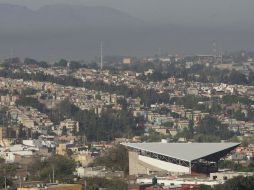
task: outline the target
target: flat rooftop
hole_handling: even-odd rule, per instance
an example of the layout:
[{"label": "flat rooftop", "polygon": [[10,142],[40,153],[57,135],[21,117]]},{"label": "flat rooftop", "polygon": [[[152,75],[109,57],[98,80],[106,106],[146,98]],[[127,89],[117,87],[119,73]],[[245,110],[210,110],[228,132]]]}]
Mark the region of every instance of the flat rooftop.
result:
[{"label": "flat rooftop", "polygon": [[149,152],[181,160],[190,162],[196,160],[201,159],[208,156],[224,151],[229,151],[229,152],[241,144],[237,143],[123,143],[124,146],[138,150],[143,151]]}]

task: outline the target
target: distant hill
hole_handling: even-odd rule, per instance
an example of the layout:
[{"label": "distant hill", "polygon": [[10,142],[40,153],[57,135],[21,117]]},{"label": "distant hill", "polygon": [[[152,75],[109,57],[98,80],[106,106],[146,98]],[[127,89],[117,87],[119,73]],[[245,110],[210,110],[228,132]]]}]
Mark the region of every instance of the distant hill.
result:
[{"label": "distant hill", "polygon": [[16,5],[0,4],[0,24],[6,29],[10,28],[23,29],[27,29],[28,26],[30,29],[42,29],[43,26],[46,31],[48,29],[44,27],[51,27],[55,28],[60,27],[76,27],[81,28],[90,26],[99,27],[105,27],[124,26],[124,27],[141,25],[144,23],[139,19],[135,18],[125,13],[115,9],[107,7],[90,7],[70,5],[51,5],[45,6],[39,9],[40,10],[33,11],[25,7],[20,6]]},{"label": "distant hill", "polygon": [[4,4],[0,4],[0,58],[10,56],[13,49],[15,56],[30,57],[49,60],[63,58],[81,59],[92,58],[99,54],[99,42],[103,41],[105,50],[103,51],[108,55],[114,55],[118,54],[125,55],[145,55],[158,53],[159,49],[172,53],[208,53],[212,51],[212,42],[217,40],[217,45],[222,49],[250,49],[254,47],[254,38],[252,38],[253,30],[243,30],[239,27],[226,28],[218,27],[209,28],[207,27],[188,27],[180,25],[165,25],[154,23],[149,23],[134,17],[124,12],[108,7],[91,7],[67,5],[48,5],[34,11],[22,6]]},{"label": "distant hill", "polygon": [[56,21],[61,22],[57,24],[62,24],[66,23],[79,25],[84,26],[109,26],[107,27],[114,26],[130,26],[135,25],[142,24],[141,20],[133,17],[128,14],[118,10],[112,8],[106,7],[98,7],[100,6],[94,7],[77,6],[63,5],[51,5],[49,6],[45,6],[38,10],[37,13],[40,19],[47,19],[47,23],[48,22],[54,23]]}]

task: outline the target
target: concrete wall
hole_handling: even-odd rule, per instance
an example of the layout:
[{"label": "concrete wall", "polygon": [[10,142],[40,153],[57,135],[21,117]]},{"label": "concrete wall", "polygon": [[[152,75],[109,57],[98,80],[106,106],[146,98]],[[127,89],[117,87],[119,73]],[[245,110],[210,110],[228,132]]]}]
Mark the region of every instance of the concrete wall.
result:
[{"label": "concrete wall", "polygon": [[254,174],[254,173],[250,172],[234,172],[228,171],[230,172],[221,172],[211,173],[210,176],[210,180],[216,180],[214,179],[221,181],[225,181],[229,179],[231,179],[235,177],[242,176],[246,177],[249,176],[253,176]]},{"label": "concrete wall", "polygon": [[139,160],[140,160],[150,165],[152,165],[160,169],[175,173],[188,173],[190,172],[189,167],[185,167],[180,165],[178,165],[171,163],[159,160],[144,156],[139,155]]},{"label": "concrete wall", "polygon": [[138,155],[139,154],[133,151],[129,151],[129,174],[132,175],[144,174],[159,173],[163,173],[163,174],[167,173],[182,174],[189,173],[189,167],[186,167],[178,165],[163,161],[159,160],[144,156]]},{"label": "concrete wall", "polygon": [[144,174],[148,174],[153,171],[159,172],[163,172],[163,170],[166,174],[165,170],[160,169],[141,161],[140,159],[139,161],[139,156],[136,152],[132,151],[129,151],[129,174],[132,175]]},{"label": "concrete wall", "polygon": [[29,188],[19,188],[16,190],[41,190],[45,189],[56,190],[82,190],[82,185],[78,184],[62,184],[64,185],[60,185],[50,186],[46,188],[39,188],[35,187]]}]

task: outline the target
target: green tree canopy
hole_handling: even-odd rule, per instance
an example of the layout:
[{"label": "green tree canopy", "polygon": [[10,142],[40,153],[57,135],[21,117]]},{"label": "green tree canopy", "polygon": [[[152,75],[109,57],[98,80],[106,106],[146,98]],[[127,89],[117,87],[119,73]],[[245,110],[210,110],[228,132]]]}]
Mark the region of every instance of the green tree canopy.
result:
[{"label": "green tree canopy", "polygon": [[87,179],[86,180],[87,186],[87,190],[98,190],[100,188],[106,188],[108,190],[127,190],[128,188],[128,187],[127,183],[121,180],[113,179],[97,178],[89,178]]},{"label": "green tree canopy", "polygon": [[44,105],[41,104],[36,98],[30,97],[20,97],[16,102],[17,105],[20,106],[30,107],[35,108],[42,112],[45,110]]},{"label": "green tree canopy", "polygon": [[254,188],[254,176],[248,177],[238,176],[240,177],[236,177],[225,182],[225,184],[215,186],[213,189],[216,190],[253,190]]},{"label": "green tree canopy", "polygon": [[63,100],[55,109],[54,108],[49,116],[53,122],[58,123],[64,119],[70,118],[74,120],[79,122],[80,126],[80,134],[85,135],[89,140],[94,141],[107,140],[105,141],[112,140],[118,137],[131,137],[136,135],[140,135],[143,131],[143,129],[137,126],[137,125],[140,120],[139,118],[134,118],[131,112],[127,110],[116,111],[109,108],[108,110],[104,111],[98,116],[94,111],[81,110],[76,106],[71,103],[67,100]]},{"label": "green tree canopy", "polygon": [[69,183],[73,181],[73,174],[76,165],[74,161],[64,156],[57,155],[53,155],[55,156],[52,156],[48,159],[44,161],[36,160],[34,162],[29,168],[30,172],[31,172],[31,176],[30,176],[32,180],[42,180],[49,181],[49,177],[50,175],[52,180],[53,171],[54,169],[55,176],[55,180],[57,180],[63,183]]},{"label": "green tree canopy", "polygon": [[[5,177],[1,176],[0,177],[0,189],[4,189],[5,187]],[[8,186],[12,186],[13,184],[12,180],[8,178],[6,180],[6,184],[7,188]]]},{"label": "green tree canopy", "polygon": [[59,67],[67,67],[67,65],[68,61],[64,59],[59,60],[61,61],[55,63],[54,66]]},{"label": "green tree canopy", "polygon": [[227,126],[221,124],[216,118],[209,116],[207,116],[201,121],[200,126],[197,127],[197,135],[199,135],[199,142],[203,140],[202,139],[202,137],[206,137],[204,138],[203,139],[211,139],[208,141],[214,141],[231,139],[229,138],[233,137],[234,133],[228,130]]},{"label": "green tree canopy", "polygon": [[29,65],[37,65],[38,67],[47,68],[49,65],[48,66],[47,62],[43,61],[38,61],[34,59],[30,58],[25,58],[24,63],[24,64]]},{"label": "green tree canopy", "polygon": [[129,167],[128,154],[128,150],[122,145],[116,145],[116,146],[111,148],[105,152],[102,156],[95,159],[94,164],[96,166],[105,166],[109,169],[113,171],[124,171],[127,175]]}]

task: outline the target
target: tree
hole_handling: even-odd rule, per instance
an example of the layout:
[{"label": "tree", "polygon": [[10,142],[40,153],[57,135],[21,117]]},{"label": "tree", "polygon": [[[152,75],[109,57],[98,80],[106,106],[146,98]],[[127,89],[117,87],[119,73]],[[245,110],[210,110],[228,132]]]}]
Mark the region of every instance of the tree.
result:
[{"label": "tree", "polygon": [[237,170],[239,172],[253,172],[254,174],[254,164],[250,164],[249,166],[245,167],[238,167]]},{"label": "tree", "polygon": [[0,164],[3,164],[5,161],[6,160],[0,157]]},{"label": "tree", "polygon": [[43,61],[38,61],[34,59],[29,58],[25,58],[24,63],[24,64],[29,65],[36,65],[43,68],[47,68],[48,66],[47,62]]},{"label": "tree", "polygon": [[220,160],[218,164],[219,168],[224,169],[238,170],[243,167],[241,165],[229,160]]},{"label": "tree", "polygon": [[244,113],[240,110],[239,110],[235,112],[234,112],[233,116],[236,120],[245,121],[246,121],[247,118],[246,117]]},{"label": "tree", "polygon": [[34,162],[29,169],[31,173],[31,176],[30,176],[32,180],[44,180],[48,181],[50,175],[51,177],[54,169],[55,176],[55,180],[57,180],[63,183],[71,183],[73,180],[73,174],[76,165],[75,162],[67,157],[58,155],[53,155],[55,156],[52,156],[48,159],[44,161],[36,160]]},{"label": "tree", "polygon": [[64,100],[52,110],[51,114],[49,116],[53,122],[58,123],[64,119],[72,119],[79,122],[80,128],[79,134],[81,135],[85,134],[89,141],[98,141],[102,140],[107,141],[113,140],[114,138],[121,137],[130,137],[142,134],[143,132],[143,128],[137,126],[137,124],[140,120],[139,118],[135,118],[130,111],[126,110],[117,111],[109,108],[105,111],[103,110],[100,115],[95,114],[94,111],[81,110],[76,106],[72,104],[69,100]]},{"label": "tree", "polygon": [[7,108],[5,107],[1,108],[0,109],[0,126],[4,125],[3,126],[3,128],[6,124],[6,122],[8,122],[7,112]]},{"label": "tree", "polygon": [[113,179],[97,178],[88,178],[87,180],[86,178],[87,186],[87,190],[96,190],[100,188],[106,188],[108,190],[127,190],[128,188],[128,187],[127,183],[121,180]]},{"label": "tree", "polygon": [[198,126],[197,132],[204,134],[214,134],[218,129],[218,128],[221,124],[216,118],[209,116],[205,117],[201,122],[199,128]]},{"label": "tree", "polygon": [[66,119],[73,118],[73,117],[76,113],[80,111],[80,109],[76,106],[71,103],[68,99],[66,99],[62,101],[56,106],[56,108],[52,110],[51,114],[49,116],[53,122],[58,123],[63,120]]},{"label": "tree", "polygon": [[216,141],[230,139],[232,136],[233,138],[234,133],[228,130],[227,126],[223,125],[215,118],[210,116],[207,116],[201,121],[200,126],[197,127],[197,135],[195,135],[195,139],[201,142],[204,140],[206,140],[210,142],[212,141]]},{"label": "tree", "polygon": [[220,137],[213,135],[198,134],[197,134],[195,135],[194,136],[194,140],[197,142],[218,142],[220,141]]},{"label": "tree", "polygon": [[121,108],[125,110],[129,107],[128,106],[127,102],[125,98],[119,98],[118,100],[117,98],[117,103],[121,105],[123,107]]},{"label": "tree", "polygon": [[61,61],[55,63],[54,66],[59,67],[67,67],[68,61],[64,59],[59,60]]},{"label": "tree", "polygon": [[213,189],[218,190],[253,190],[254,188],[254,176],[245,177],[241,176],[239,176],[225,182],[225,184],[215,186]]},{"label": "tree", "polygon": [[7,177],[10,177],[14,175],[15,174],[18,167],[17,164],[2,164],[0,168],[0,173],[4,174],[5,173]]},{"label": "tree", "polygon": [[43,106],[36,98],[30,97],[19,97],[21,98],[17,100],[16,103],[19,106],[31,107],[37,109],[42,112],[45,112],[44,104]]},{"label": "tree", "polygon": [[10,179],[4,179],[6,178],[2,176],[0,176],[0,189],[4,189],[5,187],[5,180],[6,180],[6,185],[8,186],[12,186],[13,184],[13,183]]},{"label": "tree", "polygon": [[119,144],[112,148],[111,148],[108,150],[101,156],[95,159],[94,164],[96,166],[105,166],[109,169],[113,171],[124,171],[126,175],[128,172],[129,166],[128,155],[128,151],[124,146]]},{"label": "tree", "polygon": [[0,89],[0,95],[6,96],[7,95],[11,93],[8,89]]},{"label": "tree", "polygon": [[248,80],[245,75],[239,72],[240,71],[232,70],[229,76],[229,82],[232,84],[238,84],[242,85],[246,84],[245,85],[249,83]]},{"label": "tree", "polygon": [[212,190],[212,187],[210,186],[201,184],[201,186],[200,184],[197,190]]},{"label": "tree", "polygon": [[244,97],[233,95],[227,95],[223,96],[222,100],[224,104],[232,104],[241,103],[246,105],[250,105],[253,104],[253,101],[250,99],[246,97]]},{"label": "tree", "polygon": [[172,128],[174,125],[174,123],[172,122],[165,122],[167,123],[163,123],[163,127],[164,126],[168,128]]},{"label": "tree", "polygon": [[29,65],[36,65],[38,62],[35,60],[30,58],[26,58],[25,57],[24,64]]},{"label": "tree", "polygon": [[163,137],[161,134],[152,129],[149,129],[149,133],[148,131],[149,134],[142,137],[142,141],[149,142],[160,142]]},{"label": "tree", "polygon": [[67,135],[67,130],[66,126],[63,126],[62,130],[62,134],[63,136]]},{"label": "tree", "polygon": [[193,128],[184,128],[182,131],[178,132],[176,136],[174,137],[176,140],[180,138],[192,139],[193,137]]},{"label": "tree", "polygon": [[179,98],[173,98],[171,99],[171,103],[175,103],[174,102],[179,105],[185,105],[183,106],[189,109],[205,110],[205,106],[204,105],[200,105],[197,103],[201,101],[205,101],[208,99],[206,98],[205,98],[193,95],[186,95],[186,96]]},{"label": "tree", "polygon": [[69,65],[69,69],[78,69],[82,67],[82,66],[79,62],[75,61],[71,61]]},{"label": "tree", "polygon": [[216,114],[220,114],[222,110],[221,105],[217,102],[215,103],[213,102],[211,107],[209,111],[210,111],[210,113]]},{"label": "tree", "polygon": [[26,88],[21,91],[21,95],[24,97],[29,95],[33,95],[37,93],[37,90],[36,90],[32,88],[28,87],[29,88]]}]

